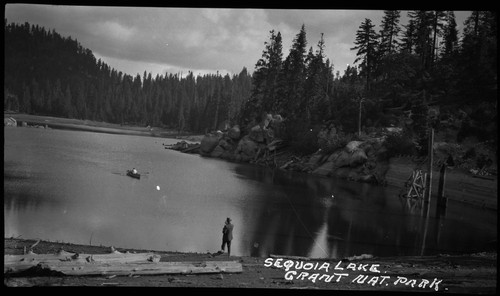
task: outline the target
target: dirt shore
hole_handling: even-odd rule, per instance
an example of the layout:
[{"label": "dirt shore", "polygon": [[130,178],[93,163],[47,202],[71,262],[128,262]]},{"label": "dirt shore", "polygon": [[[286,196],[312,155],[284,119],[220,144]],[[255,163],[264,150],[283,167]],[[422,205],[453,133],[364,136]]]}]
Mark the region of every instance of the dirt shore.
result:
[{"label": "dirt shore", "polygon": [[[20,275],[4,275],[4,285],[8,287],[31,286],[125,286],[146,287],[157,286],[161,287],[222,288],[310,289],[380,291],[437,292],[483,294],[495,294],[497,282],[497,251],[473,254],[428,256],[424,257],[400,257],[359,259],[353,258],[341,260],[289,258],[285,257],[280,261],[275,256],[266,258],[228,256],[224,254],[218,256],[200,253],[181,253],[152,250],[135,250],[116,247],[119,252],[152,252],[161,256],[161,262],[176,261],[190,262],[219,261],[239,261],[243,267],[243,273],[196,274],[141,275],[115,276],[111,275],[93,276],[69,276],[36,272]],[[35,254],[54,254],[61,249],[70,252],[93,254],[104,254],[110,252],[111,246],[94,246],[45,241],[41,241],[32,249]],[[4,255],[20,255],[36,243],[36,240],[13,238],[5,238]],[[308,271],[308,276],[298,277],[305,269],[296,269],[297,273],[287,273],[284,269],[275,266],[285,265],[286,260],[296,263],[302,262],[324,267]],[[333,275],[340,274],[327,282],[325,274]],[[427,285],[422,285],[422,280],[428,280]],[[314,273],[319,273],[319,276],[311,278]],[[297,267],[295,264],[290,271]]]}]

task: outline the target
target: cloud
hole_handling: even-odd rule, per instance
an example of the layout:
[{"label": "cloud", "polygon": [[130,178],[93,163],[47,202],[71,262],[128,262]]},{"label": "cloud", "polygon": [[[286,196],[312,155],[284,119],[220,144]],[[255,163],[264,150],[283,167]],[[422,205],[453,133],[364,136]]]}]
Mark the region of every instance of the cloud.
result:
[{"label": "cloud", "polygon": [[89,25],[89,33],[97,36],[101,38],[112,38],[119,41],[124,42],[129,41],[138,31],[134,28],[127,27],[115,21],[105,21],[101,22],[93,23]]},{"label": "cloud", "polygon": [[191,8],[75,6],[20,4],[7,4],[6,9],[6,18],[10,22],[37,24],[56,31],[63,36],[71,36],[104,60],[117,69],[121,64],[123,69],[140,69],[150,67],[152,73],[163,73],[165,69],[174,71],[190,69],[201,73],[205,71],[238,73],[244,67],[252,71],[264,48],[264,42],[268,41],[270,30],[278,31],[282,34],[284,58],[288,55],[293,40],[304,23],[309,47],[315,48],[322,32],[324,35],[326,56],[334,63],[334,70],[340,70],[342,74],[348,63],[353,63],[356,54],[351,50],[358,27],[365,18],[370,18],[377,28],[383,15],[383,10],[331,10],[255,9],[223,9]]}]

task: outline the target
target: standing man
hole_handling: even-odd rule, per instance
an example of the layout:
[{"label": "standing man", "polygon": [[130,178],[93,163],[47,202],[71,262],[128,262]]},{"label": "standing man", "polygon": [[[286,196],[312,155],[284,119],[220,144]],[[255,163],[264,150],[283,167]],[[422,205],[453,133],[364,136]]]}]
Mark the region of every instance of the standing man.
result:
[{"label": "standing man", "polygon": [[228,258],[230,255],[231,247],[231,243],[233,236],[232,234],[234,226],[231,223],[231,219],[228,217],[225,222],[225,224],[222,231],[223,235],[222,242],[221,251],[224,252],[225,246],[227,243],[228,251]]}]

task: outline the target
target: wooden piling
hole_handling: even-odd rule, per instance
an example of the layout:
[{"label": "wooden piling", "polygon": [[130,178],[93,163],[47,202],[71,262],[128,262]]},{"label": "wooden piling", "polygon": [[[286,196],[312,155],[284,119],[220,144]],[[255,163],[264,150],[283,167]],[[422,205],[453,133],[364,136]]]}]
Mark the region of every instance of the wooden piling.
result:
[{"label": "wooden piling", "polygon": [[444,191],[445,189],[446,169],[446,164],[442,164],[440,171],[440,176],[438,188],[437,205],[439,207],[446,207],[447,201],[447,197],[446,199]]},{"label": "wooden piling", "polygon": [[432,193],[432,184],[433,158],[433,154],[434,134],[434,130],[432,127],[430,130],[429,137],[428,158],[428,165],[427,186],[426,195],[423,200],[427,203],[430,203],[430,201]]}]

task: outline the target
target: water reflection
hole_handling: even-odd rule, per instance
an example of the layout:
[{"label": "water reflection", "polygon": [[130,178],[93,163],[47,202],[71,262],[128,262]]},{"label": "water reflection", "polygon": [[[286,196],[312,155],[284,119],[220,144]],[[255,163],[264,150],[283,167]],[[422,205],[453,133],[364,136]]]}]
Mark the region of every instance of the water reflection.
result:
[{"label": "water reflection", "polygon": [[[234,163],[166,150],[154,138],[51,130],[41,133],[32,129],[8,130],[4,150],[4,195],[5,233],[49,239],[60,239],[76,243],[88,243],[90,236],[95,243],[133,248],[200,252],[215,251],[220,247],[220,228],[227,215],[234,219],[235,228],[234,255],[267,256],[271,254],[339,258],[367,253],[377,256],[412,255],[478,249],[482,244],[496,239],[496,212],[483,212],[450,202],[444,215],[436,211],[433,203],[427,219],[422,216],[417,205],[398,199],[397,188],[376,187],[365,184]],[[140,181],[124,176],[125,168],[138,167],[146,173]]]},{"label": "water reflection", "polygon": [[436,215],[431,215],[430,210],[424,211],[422,203],[417,200],[402,200],[398,196],[396,188],[373,187],[368,184],[362,184],[333,179],[301,175],[293,173],[256,168],[252,169],[246,167],[237,171],[242,177],[260,181],[273,187],[272,192],[268,196],[268,203],[262,204],[262,208],[256,219],[257,229],[247,241],[251,250],[251,255],[264,257],[270,254],[339,258],[366,253],[381,256],[434,254],[447,250],[459,250],[472,243],[465,243],[475,235],[470,233],[458,246],[449,243],[456,241],[452,234],[464,221],[446,220],[443,210],[436,210]]}]

